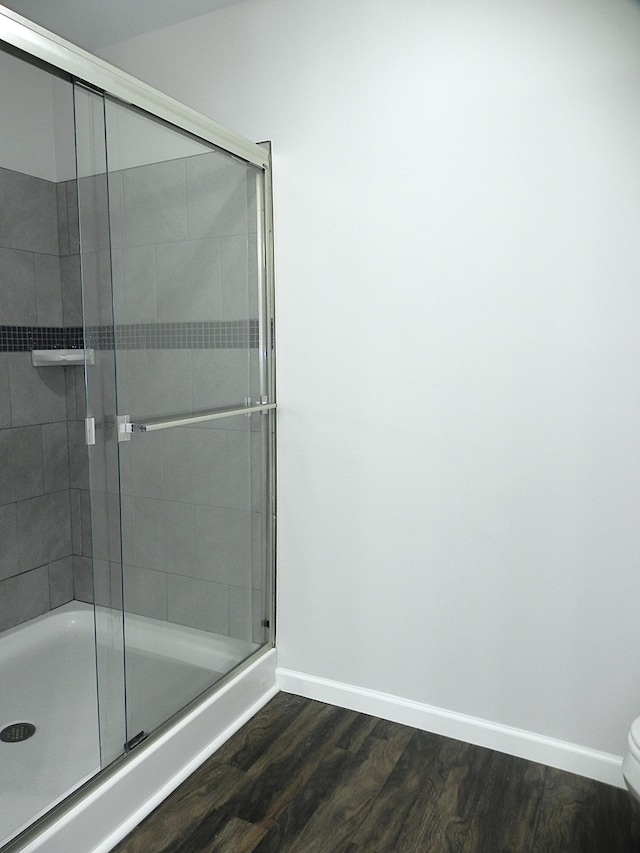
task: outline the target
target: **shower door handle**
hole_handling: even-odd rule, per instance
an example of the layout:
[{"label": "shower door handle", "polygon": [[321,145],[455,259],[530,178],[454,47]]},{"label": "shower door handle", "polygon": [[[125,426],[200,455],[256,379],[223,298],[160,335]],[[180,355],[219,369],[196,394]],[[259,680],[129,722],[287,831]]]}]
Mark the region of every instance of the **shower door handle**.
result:
[{"label": "shower door handle", "polygon": [[188,414],[162,419],[153,420],[146,423],[135,423],[130,421],[130,416],[126,415],[118,416],[117,420],[118,426],[118,442],[130,440],[132,434],[145,433],[177,427],[206,423],[210,421],[243,415],[249,415],[255,413],[263,413],[275,409],[277,404],[265,402],[240,408],[219,409],[198,415]]}]

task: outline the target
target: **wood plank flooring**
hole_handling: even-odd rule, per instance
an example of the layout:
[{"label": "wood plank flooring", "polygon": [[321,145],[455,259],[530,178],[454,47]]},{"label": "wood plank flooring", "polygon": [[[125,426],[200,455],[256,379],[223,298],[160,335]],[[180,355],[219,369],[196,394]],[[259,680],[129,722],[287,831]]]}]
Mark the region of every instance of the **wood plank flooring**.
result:
[{"label": "wood plank flooring", "polygon": [[281,692],[114,849],[114,853],[364,853],[580,853],[638,853],[640,849],[640,809],[622,790],[520,759],[300,697]]}]

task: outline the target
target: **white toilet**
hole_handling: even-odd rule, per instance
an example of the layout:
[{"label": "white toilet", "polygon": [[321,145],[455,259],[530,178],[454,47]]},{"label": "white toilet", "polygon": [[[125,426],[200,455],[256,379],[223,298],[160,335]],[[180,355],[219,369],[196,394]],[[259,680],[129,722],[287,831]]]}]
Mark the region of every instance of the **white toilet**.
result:
[{"label": "white toilet", "polygon": [[631,794],[636,800],[640,802],[640,716],[632,724],[628,737],[629,750],[624,758],[622,766],[623,773],[626,784]]}]

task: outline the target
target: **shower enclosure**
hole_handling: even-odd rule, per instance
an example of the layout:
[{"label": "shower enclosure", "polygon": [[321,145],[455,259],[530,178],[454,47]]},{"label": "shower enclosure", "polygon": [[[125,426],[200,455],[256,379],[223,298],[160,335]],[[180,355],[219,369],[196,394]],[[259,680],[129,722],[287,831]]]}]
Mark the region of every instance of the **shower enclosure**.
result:
[{"label": "shower enclosure", "polygon": [[[0,7],[0,319],[0,780],[10,794],[0,809],[0,848],[36,850],[38,834],[67,812],[93,797],[105,774],[127,773],[135,757],[159,753],[183,729],[222,695],[227,705],[242,677],[273,652],[275,389],[273,375],[273,344],[270,151],[226,130]],[[246,690],[244,711],[260,699]],[[213,747],[193,746],[194,756]]]}]

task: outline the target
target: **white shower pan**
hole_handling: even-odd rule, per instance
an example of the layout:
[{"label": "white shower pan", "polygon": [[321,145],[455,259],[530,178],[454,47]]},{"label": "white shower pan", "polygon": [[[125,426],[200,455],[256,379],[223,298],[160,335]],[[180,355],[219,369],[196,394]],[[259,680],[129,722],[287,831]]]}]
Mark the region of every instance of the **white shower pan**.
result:
[{"label": "white shower pan", "polygon": [[[94,607],[74,601],[0,635],[0,731],[8,731],[9,742],[0,741],[3,787],[0,814],[0,847],[97,774],[101,767],[98,709]],[[157,745],[145,746],[102,785],[94,786],[88,795],[23,848],[29,850],[106,850],[127,832],[241,724],[275,693],[275,654],[264,656],[161,735],[164,748],[159,754]],[[154,719],[130,722],[130,729],[152,729],[177,710],[170,702],[187,684],[193,695],[204,690],[229,667],[229,660],[240,660],[254,649],[239,641],[139,616],[126,615],[128,672],[135,673],[134,689],[145,701],[138,704],[153,710]],[[121,649],[98,648],[103,691],[118,687],[103,680],[122,674]],[[103,721],[103,732],[124,731],[124,718],[118,719],[116,707],[113,721]],[[24,740],[11,740],[12,731],[24,735],[15,724],[30,723],[36,731]],[[96,607],[96,619],[122,619],[118,612]],[[119,809],[106,808],[117,780]],[[228,712],[216,708],[222,702]],[[145,771],[145,756],[151,767]]]}]

